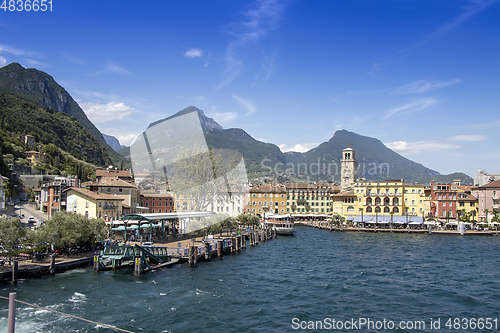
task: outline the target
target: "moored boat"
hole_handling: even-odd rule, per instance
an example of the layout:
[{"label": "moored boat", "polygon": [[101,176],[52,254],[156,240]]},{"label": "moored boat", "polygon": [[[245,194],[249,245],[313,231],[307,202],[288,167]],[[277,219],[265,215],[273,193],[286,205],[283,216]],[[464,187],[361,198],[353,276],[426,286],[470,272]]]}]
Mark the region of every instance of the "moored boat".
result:
[{"label": "moored boat", "polygon": [[293,216],[286,215],[268,214],[264,214],[264,218],[261,222],[262,226],[276,231],[277,234],[286,235],[292,235],[295,230],[294,225],[294,221]]}]

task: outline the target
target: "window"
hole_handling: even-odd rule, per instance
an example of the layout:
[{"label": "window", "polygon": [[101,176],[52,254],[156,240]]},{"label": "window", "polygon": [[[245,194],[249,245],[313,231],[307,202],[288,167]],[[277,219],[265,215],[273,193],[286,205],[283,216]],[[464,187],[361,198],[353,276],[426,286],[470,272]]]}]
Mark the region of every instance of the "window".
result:
[{"label": "window", "polygon": [[111,192],[111,188],[107,188],[107,192],[110,193]]},{"label": "window", "polygon": [[88,208],[89,208],[89,203],[87,200],[86,203],[85,207]]},{"label": "window", "polygon": [[349,213],[353,213],[354,211],[354,207],[353,206],[349,206],[347,209],[348,214]]},{"label": "window", "polygon": [[124,192],[123,191],[123,189],[119,188],[118,191],[120,193]]},{"label": "window", "polygon": [[102,207],[102,202],[100,201],[99,200],[98,207]]}]

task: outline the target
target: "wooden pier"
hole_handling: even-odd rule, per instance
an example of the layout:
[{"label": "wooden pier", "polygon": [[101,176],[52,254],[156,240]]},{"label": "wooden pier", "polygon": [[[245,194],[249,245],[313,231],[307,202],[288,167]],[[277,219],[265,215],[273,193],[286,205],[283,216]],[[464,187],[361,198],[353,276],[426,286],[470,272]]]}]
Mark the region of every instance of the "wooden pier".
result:
[{"label": "wooden pier", "polygon": [[276,233],[269,229],[263,229],[254,231],[248,230],[242,231],[237,235],[215,238],[200,238],[150,246],[142,246],[137,243],[132,243],[125,245],[107,245],[103,251],[98,255],[94,256],[94,270],[97,271],[121,269],[121,268],[134,267],[134,275],[140,275],[146,272],[165,267],[169,267],[173,265],[187,262],[190,267],[196,267],[198,262],[203,261],[209,261],[214,257],[222,259],[225,254],[235,254],[247,248],[247,243],[252,247],[276,237]]}]

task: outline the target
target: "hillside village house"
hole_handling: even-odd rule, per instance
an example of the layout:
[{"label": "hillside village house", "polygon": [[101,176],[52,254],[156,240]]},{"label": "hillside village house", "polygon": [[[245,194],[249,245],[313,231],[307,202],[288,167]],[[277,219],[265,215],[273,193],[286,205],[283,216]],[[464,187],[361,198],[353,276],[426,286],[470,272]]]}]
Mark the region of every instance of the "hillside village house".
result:
[{"label": "hillside village house", "polygon": [[99,193],[94,192],[84,188],[73,187],[66,190],[67,202],[67,212],[72,212],[77,213],[89,218],[102,218],[108,221],[116,219],[122,215],[122,203],[124,199],[114,195]]},{"label": "hillside village house", "polygon": [[104,177],[112,177],[120,179],[127,182],[132,182],[132,175],[130,171],[128,170],[107,169],[99,169],[97,170],[96,171],[96,181],[98,182]]}]

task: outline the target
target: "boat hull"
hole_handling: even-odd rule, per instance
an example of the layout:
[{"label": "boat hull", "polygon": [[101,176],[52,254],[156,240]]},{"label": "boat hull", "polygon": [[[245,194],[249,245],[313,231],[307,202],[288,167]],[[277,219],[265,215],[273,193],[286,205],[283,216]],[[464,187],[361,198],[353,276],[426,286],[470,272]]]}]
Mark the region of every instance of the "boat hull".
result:
[{"label": "boat hull", "polygon": [[277,227],[279,228],[274,228],[276,229],[276,233],[282,235],[292,235],[294,233],[295,229],[293,228],[283,228]]}]

